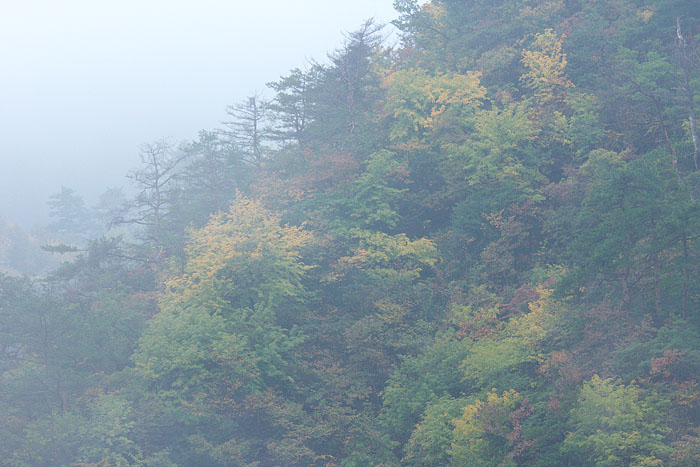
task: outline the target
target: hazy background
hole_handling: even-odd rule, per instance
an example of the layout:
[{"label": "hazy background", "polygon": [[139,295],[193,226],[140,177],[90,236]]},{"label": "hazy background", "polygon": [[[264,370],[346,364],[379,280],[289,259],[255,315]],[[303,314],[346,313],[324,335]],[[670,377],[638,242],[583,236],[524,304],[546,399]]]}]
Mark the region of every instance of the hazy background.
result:
[{"label": "hazy background", "polygon": [[342,32],[353,31],[370,16],[383,23],[395,18],[391,0],[363,0],[343,1],[321,0],[131,0],[109,1],[77,0],[2,1],[0,12],[0,217],[26,226],[47,221],[46,199],[65,185],[84,195],[89,206],[107,186],[126,186],[125,173],[138,164],[138,144],[167,136],[178,140],[195,138],[200,129],[214,129],[225,116],[224,109],[296,67],[303,67],[309,58],[324,60],[327,52],[342,44]]}]

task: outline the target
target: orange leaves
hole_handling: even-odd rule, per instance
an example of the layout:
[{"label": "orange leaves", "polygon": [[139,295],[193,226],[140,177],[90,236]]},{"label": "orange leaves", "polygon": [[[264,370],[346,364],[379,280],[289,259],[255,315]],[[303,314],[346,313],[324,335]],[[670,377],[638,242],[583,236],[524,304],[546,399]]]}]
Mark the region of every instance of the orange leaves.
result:
[{"label": "orange leaves", "polygon": [[660,376],[666,379],[670,379],[672,376],[676,376],[675,373],[681,373],[682,371],[681,365],[684,361],[687,352],[674,349],[667,349],[662,357],[652,358],[651,361],[651,365],[650,374],[653,376]]}]

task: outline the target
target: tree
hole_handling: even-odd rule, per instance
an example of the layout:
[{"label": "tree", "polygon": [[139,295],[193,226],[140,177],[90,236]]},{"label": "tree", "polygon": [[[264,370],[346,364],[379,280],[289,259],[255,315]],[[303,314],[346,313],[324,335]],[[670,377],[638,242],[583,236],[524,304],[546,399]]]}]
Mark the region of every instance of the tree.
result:
[{"label": "tree", "polygon": [[573,412],[571,431],[568,435],[563,446],[573,460],[578,456],[584,456],[599,466],[663,466],[671,448],[665,445],[664,440],[667,429],[663,422],[663,406],[654,395],[645,396],[639,388],[632,384],[625,386],[611,379],[603,379],[596,375],[590,381],[584,384],[578,400],[578,406]]},{"label": "tree", "polygon": [[[365,141],[372,132],[372,117],[370,113],[376,104],[376,98],[380,93],[380,79],[377,67],[382,39],[380,35],[381,27],[372,20],[368,20],[357,30],[348,34],[342,46],[329,55],[330,66],[314,65],[319,71],[318,85],[313,87],[314,116],[313,125],[308,125],[308,133],[318,145],[325,146],[329,145],[341,151],[347,150],[352,151],[359,147],[367,147]],[[360,132],[363,137],[359,139]]]},{"label": "tree", "polygon": [[553,30],[549,29],[536,35],[530,49],[523,51],[522,63],[529,70],[521,76],[521,81],[534,92],[535,97],[545,104],[551,101],[562,97],[562,93],[573,85],[566,76],[567,57],[562,51],[562,39],[556,35]]},{"label": "tree", "polygon": [[[560,284],[563,288],[575,282],[577,288],[586,283],[598,283],[587,292],[605,295],[621,304],[628,320],[633,309],[640,316],[644,309],[639,303],[655,304],[654,311],[658,315],[672,303],[678,304],[684,300],[680,295],[688,296],[677,286],[668,289],[669,294],[664,296],[660,283],[663,271],[676,276],[677,284],[684,281],[676,271],[690,267],[691,255],[688,242],[688,231],[693,230],[691,217],[687,217],[686,210],[692,208],[661,149],[627,161],[623,155],[603,150],[591,152],[578,177],[584,192],[574,216],[573,236],[569,238],[569,256],[572,266],[570,275]],[[665,265],[666,261],[680,256],[684,259]],[[650,292],[659,294],[648,301]],[[685,310],[687,305],[680,305],[678,309]]]},{"label": "tree", "polygon": [[115,218],[118,217],[120,212],[126,203],[126,198],[122,188],[120,187],[109,187],[100,195],[97,204],[92,208],[103,230],[107,231],[113,226]]},{"label": "tree", "polygon": [[95,391],[110,378],[127,366],[135,344],[145,325],[149,300],[143,289],[149,283],[129,263],[117,258],[116,240],[104,240],[90,243],[87,251],[46,278],[39,280],[0,277],[0,384],[0,434],[0,455],[14,465],[69,465],[80,461],[85,452],[108,451],[115,456],[138,451],[138,446],[124,437],[127,429],[115,434],[116,438],[104,433],[109,440],[93,437],[105,423],[118,431],[122,428],[120,418],[126,418],[126,414],[117,414],[121,407],[116,408],[109,414],[91,410]]},{"label": "tree", "polygon": [[455,422],[459,417],[465,403],[463,399],[453,399],[447,395],[437,400],[429,402],[421,418],[420,422],[415,425],[410,438],[405,445],[405,455],[401,460],[404,465],[422,466],[427,465],[450,465],[450,459],[449,452],[454,438]]},{"label": "tree", "polygon": [[326,224],[339,235],[347,236],[348,232],[357,228],[381,231],[392,231],[396,226],[400,218],[396,208],[401,197],[405,192],[402,167],[400,163],[392,152],[384,150],[370,155],[365,171],[361,175],[341,189],[327,195],[321,195],[307,203],[321,210],[319,222]]},{"label": "tree", "polygon": [[93,219],[92,219],[89,211],[85,206],[83,198],[72,189],[62,186],[60,192],[50,196],[48,203],[49,207],[49,216],[55,220],[48,226],[60,235],[65,236],[69,239],[73,238],[80,239],[84,241],[90,238],[94,231]]},{"label": "tree", "polygon": [[288,75],[275,82],[268,83],[267,86],[273,89],[276,93],[274,99],[267,105],[276,123],[275,128],[272,133],[274,138],[285,142],[293,140],[300,146],[304,146],[307,138],[306,133],[308,126],[314,119],[314,108],[315,104],[312,99],[314,89],[318,84],[319,77],[322,67],[313,66],[307,71],[303,71],[298,68],[293,69]]},{"label": "tree", "polygon": [[230,129],[227,133],[233,143],[243,152],[245,161],[259,170],[270,155],[264,144],[270,140],[270,131],[268,127],[268,103],[257,93],[250,96],[240,103],[227,107],[226,112],[233,119],[223,123]]},{"label": "tree", "polygon": [[178,216],[194,221],[197,228],[205,225],[211,214],[226,211],[234,201],[238,190],[245,190],[249,183],[250,169],[244,161],[244,157],[235,145],[223,138],[219,132],[201,131],[198,139],[184,146],[182,150],[189,155],[186,166],[182,169],[182,175],[180,184],[181,192],[177,200],[177,206]]},{"label": "tree", "polygon": [[[419,438],[424,435],[416,433],[418,423],[433,410],[439,410],[445,406],[437,403],[438,409],[433,407],[436,400],[446,401],[446,405],[451,405],[451,401],[447,401],[451,396],[458,397],[464,389],[462,370],[459,368],[469,349],[455,337],[455,332],[450,330],[436,336],[433,343],[429,346],[421,348],[420,353],[415,356],[408,355],[403,358],[401,364],[394,369],[383,391],[383,405],[379,420],[394,440],[406,449],[405,454],[409,457],[417,456],[419,451],[423,451]],[[410,437],[415,437],[412,448],[406,445]],[[453,418],[457,417],[463,405],[459,405]],[[440,454],[447,456],[446,450]],[[426,447],[429,451],[433,447]]]},{"label": "tree", "polygon": [[191,155],[175,149],[170,141],[161,140],[151,143],[147,143],[140,146],[141,167],[132,171],[128,176],[134,183],[138,191],[136,198],[131,203],[127,218],[117,219],[121,223],[132,223],[143,227],[143,243],[150,248],[153,259],[157,264],[161,264],[168,251],[172,248],[169,236],[183,230],[174,227],[175,220],[173,210],[179,190],[178,183],[182,174],[183,163]]},{"label": "tree", "polygon": [[454,438],[449,452],[453,462],[457,465],[486,467],[491,466],[517,466],[525,454],[532,441],[523,439],[521,422],[530,415],[531,411],[528,407],[526,402],[519,393],[513,390],[505,391],[500,397],[495,389],[486,395],[486,401],[478,400],[473,404],[464,407],[461,417],[454,420]]},{"label": "tree", "polygon": [[[439,138],[443,144],[448,143],[454,137],[457,141],[473,126],[473,122],[478,110],[486,100],[486,89],[481,86],[479,75],[471,72],[463,74],[449,73],[438,73],[431,77],[424,69],[400,70],[390,75],[385,82],[388,87],[386,106],[394,121],[390,135],[391,141],[426,145],[427,137]],[[453,134],[448,135],[450,129]],[[448,130],[443,133],[442,129]]]},{"label": "tree", "polygon": [[[216,214],[204,228],[191,232],[183,271],[173,270],[165,281],[165,291],[159,303],[160,310],[141,339],[134,357],[136,373],[152,390],[144,406],[163,407],[165,419],[182,419],[185,424],[162,428],[181,438],[167,440],[165,447],[182,449],[194,441],[181,439],[196,434],[199,444],[212,446],[207,453],[219,452],[229,460],[240,454],[250,461],[259,460],[260,450],[287,436],[288,426],[285,417],[294,417],[293,404],[280,396],[293,390],[296,376],[294,351],[303,339],[298,329],[298,314],[307,294],[302,282],[307,267],[302,261],[300,252],[312,239],[310,234],[297,227],[282,226],[278,215],[267,210],[258,202],[240,197],[228,212]],[[278,403],[292,411],[274,415]],[[203,431],[191,431],[203,423],[210,428]],[[159,437],[159,431],[146,436]]]}]

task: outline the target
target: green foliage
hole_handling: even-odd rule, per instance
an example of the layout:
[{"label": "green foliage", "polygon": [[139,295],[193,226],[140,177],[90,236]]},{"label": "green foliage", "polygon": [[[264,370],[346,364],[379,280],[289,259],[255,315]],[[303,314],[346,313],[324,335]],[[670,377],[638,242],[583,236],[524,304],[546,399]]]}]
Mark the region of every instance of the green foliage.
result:
[{"label": "green foliage", "polygon": [[77,425],[80,429],[81,443],[79,461],[85,464],[100,464],[120,466],[130,466],[143,465],[143,461],[140,448],[133,438],[133,430],[135,426],[133,409],[127,400],[117,395],[111,394],[109,395],[100,395],[92,402],[87,423]]},{"label": "green foliage", "polygon": [[449,465],[449,451],[453,442],[455,427],[455,420],[460,416],[465,400],[455,399],[445,396],[427,406],[420,422],[416,426],[406,444],[406,453],[401,462],[405,465]]},{"label": "green foliage", "polygon": [[[274,95],[264,102],[254,99],[232,108],[231,131],[211,130],[177,148],[165,140],[141,147],[142,166],[129,175],[139,189],[129,211],[112,218],[124,195],[108,189],[97,207],[90,209],[68,188],[51,198],[54,230],[82,243],[73,252],[49,242],[68,261],[45,278],[0,277],[0,465],[296,466],[524,465],[697,465],[700,451],[700,283],[698,92],[700,10],[697,1],[396,0],[401,43],[389,49],[381,40],[381,27],[368,20],[324,62],[296,70],[268,85]],[[44,263],[31,250],[43,235],[0,224],[0,267],[11,273],[39,271]],[[122,222],[124,238],[88,239],[103,232],[96,222]]]},{"label": "green foliage", "polygon": [[462,375],[458,367],[468,350],[467,346],[457,340],[452,332],[438,337],[433,345],[424,350],[421,355],[414,357],[406,357],[391,376],[383,392],[383,406],[380,418],[387,432],[403,444],[411,435],[422,414],[436,399],[459,395],[462,389]]},{"label": "green foliage", "polygon": [[[577,214],[576,224],[577,233],[571,241],[569,250],[575,267],[568,282],[578,283],[592,277],[597,277],[606,283],[606,289],[600,288],[596,291],[611,290],[627,310],[654,288],[648,287],[633,288],[632,284],[642,284],[659,283],[668,270],[666,266],[682,249],[685,235],[690,226],[682,213],[686,209],[687,201],[670,168],[668,160],[663,153],[655,152],[627,162],[621,154],[600,150],[590,154],[587,162],[582,167],[582,180],[589,179],[583,185],[585,194]],[[667,291],[671,294],[683,293],[670,287]],[[669,313],[657,306],[654,313]],[[680,297],[671,295],[668,299],[674,299],[677,304]],[[644,305],[639,305],[638,310],[644,310]],[[647,299],[642,302],[649,304],[652,300]]]},{"label": "green foliage", "polygon": [[375,230],[389,231],[396,227],[399,217],[397,206],[399,201],[406,190],[402,187],[402,167],[393,153],[385,150],[370,155],[367,164],[366,170],[356,179],[347,184],[345,189],[327,196],[320,196],[311,201],[311,206],[319,206],[323,220],[333,229],[338,236],[346,236],[354,230],[359,228]]},{"label": "green foliage", "polygon": [[579,396],[578,406],[573,412],[571,430],[562,446],[573,456],[583,456],[599,466],[621,466],[625,465],[644,466],[662,465],[671,449],[663,442],[668,429],[664,424],[662,412],[664,405],[652,394],[647,396],[636,386],[632,384],[627,386],[617,383],[611,379],[602,379],[596,375],[584,385]]},{"label": "green foliage", "polygon": [[512,104],[505,108],[488,110],[479,115],[474,136],[465,149],[466,168],[470,174],[469,181],[473,183],[488,181],[512,179],[518,183],[529,183],[528,170],[533,168],[534,161],[528,153],[526,148],[536,136],[538,131],[529,118],[527,110],[524,106]]}]

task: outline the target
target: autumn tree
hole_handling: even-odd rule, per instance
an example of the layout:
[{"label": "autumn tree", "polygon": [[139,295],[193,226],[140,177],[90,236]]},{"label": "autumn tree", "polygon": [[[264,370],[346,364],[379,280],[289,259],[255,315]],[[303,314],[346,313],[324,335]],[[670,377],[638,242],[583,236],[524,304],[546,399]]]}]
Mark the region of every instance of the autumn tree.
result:
[{"label": "autumn tree", "polygon": [[486,401],[478,400],[474,403],[463,408],[462,416],[454,420],[454,438],[449,452],[452,460],[458,465],[493,466],[516,466],[522,461],[531,442],[523,438],[521,422],[530,415],[530,411],[526,402],[519,393],[513,390],[506,391],[500,396],[495,390],[487,394]]},{"label": "autumn tree", "polygon": [[[213,443],[225,458],[233,459],[237,452],[252,461],[262,447],[285,435],[285,430],[278,432],[268,423],[276,423],[260,404],[272,403],[295,385],[294,350],[302,341],[296,314],[307,296],[303,280],[306,268],[300,254],[312,239],[310,234],[296,227],[282,226],[278,215],[267,210],[258,202],[239,198],[228,212],[215,215],[203,229],[192,232],[186,251],[187,259],[183,274],[173,271],[165,282],[165,292],[160,301],[160,310],[145,333],[135,354],[136,372],[155,390],[150,397],[177,417],[186,420],[185,427],[168,427],[181,433],[192,434],[191,429],[202,423],[219,429],[202,432],[202,442]],[[249,423],[258,423],[257,431],[244,428]],[[175,440],[168,440],[166,445],[174,447]],[[226,414],[229,419],[221,419],[220,414]],[[181,438],[180,443],[193,443]]]}]

